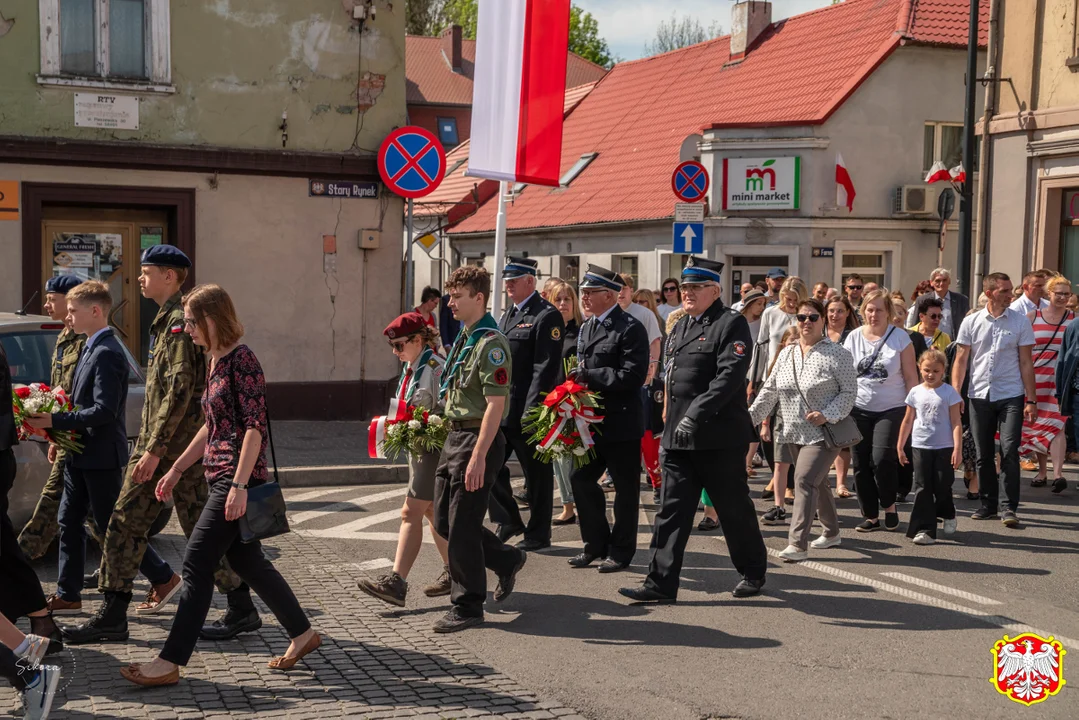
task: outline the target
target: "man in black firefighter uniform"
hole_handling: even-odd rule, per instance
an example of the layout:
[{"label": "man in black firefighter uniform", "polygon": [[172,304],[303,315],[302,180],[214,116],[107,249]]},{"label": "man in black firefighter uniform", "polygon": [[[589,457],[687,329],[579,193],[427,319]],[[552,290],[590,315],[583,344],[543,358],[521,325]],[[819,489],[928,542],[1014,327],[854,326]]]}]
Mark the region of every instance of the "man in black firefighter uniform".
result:
[{"label": "man in black firefighter uniform", "polygon": [[516,455],[524,473],[530,516],[526,527],[512,493],[509,468],[503,464],[491,493],[489,513],[493,522],[499,524],[498,535],[504,542],[523,532],[525,537],[516,547],[529,552],[550,547],[553,498],[553,467],[535,458],[535,445],[528,441],[530,433],[522,429],[522,417],[544,399],[540,395],[553,389],[562,371],[562,339],[565,328],[561,314],[536,291],[537,262],[533,259],[509,257],[503,273],[505,288],[511,302],[500,319],[499,328],[509,341],[513,366],[508,414],[500,427],[506,439],[506,461],[512,452]]},{"label": "man in black firefighter uniform", "polygon": [[661,508],[656,517],[651,545],[653,556],[643,586],[619,589],[621,594],[636,601],[675,602],[683,558],[703,486],[716,508],[733,564],[742,578],[732,593],[739,598],[758,594],[765,581],[767,554],[748,487],[744,456],[755,435],[747,408],[746,379],[752,345],[748,323],[740,313],[725,307],[720,299],[720,263],[691,256],[681,278],[686,315],[678,321],[668,337],[665,355],[667,398],[665,427],[662,440],[664,481]]},{"label": "man in black firefighter uniform", "polygon": [[[598,559],[604,559],[597,569],[602,573],[616,572],[628,568],[636,550],[642,464],[640,446],[644,425],[641,391],[649,366],[649,343],[646,328],[618,306],[617,300],[624,283],[616,274],[591,264],[580,287],[582,302],[591,317],[582,327],[578,336],[579,365],[571,375],[579,384],[600,395],[602,420],[594,434],[596,458],[572,472],[571,481],[584,547],[584,551],[568,561],[573,568],[585,568]],[[615,486],[613,529],[609,524],[606,512],[606,496],[597,483],[606,468]]]}]

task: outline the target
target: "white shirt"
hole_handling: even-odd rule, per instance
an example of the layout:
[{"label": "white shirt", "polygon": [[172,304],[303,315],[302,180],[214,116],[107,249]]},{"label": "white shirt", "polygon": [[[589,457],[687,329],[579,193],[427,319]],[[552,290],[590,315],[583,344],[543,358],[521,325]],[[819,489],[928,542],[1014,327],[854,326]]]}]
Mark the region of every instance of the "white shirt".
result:
[{"label": "white shirt", "polygon": [[970,348],[969,367],[969,397],[994,401],[1023,396],[1025,392],[1020,371],[1018,348],[1026,346],[1034,346],[1035,340],[1031,323],[1023,313],[1008,307],[997,319],[991,315],[986,307],[964,318],[955,342]]},{"label": "white shirt", "polygon": [[[1035,303],[1027,297],[1026,293],[1024,293],[1011,303],[1010,309],[1017,311],[1025,316],[1036,309]],[[1045,308],[1050,304],[1047,298],[1042,298],[1038,307]]]},{"label": "white shirt", "polygon": [[519,303],[515,303],[515,310],[519,312],[531,299],[536,293],[535,289],[529,296]]},{"label": "white shirt", "polygon": [[737,312],[741,312],[744,309],[745,303],[743,300],[739,300],[730,307]]},{"label": "white shirt", "polygon": [[646,307],[634,302],[629,305],[625,310],[645,327],[648,334],[649,344],[662,338],[662,334],[659,327],[659,321],[655,313]]},{"label": "white shirt", "polygon": [[779,352],[781,340],[787,329],[795,324],[795,313],[788,314],[783,311],[779,305],[769,305],[763,312],[757,337],[757,342],[759,346],[767,345],[767,353],[764,358],[763,376],[767,377],[768,369]]},{"label": "white shirt", "polygon": [[[952,315],[952,310],[949,290],[941,300],[943,304],[942,313],[942,318],[939,326],[939,330],[950,337],[955,337],[954,331],[956,326],[953,322]],[[910,327],[914,326],[919,322],[917,302],[921,295],[915,301],[908,313],[906,326]]]},{"label": "white shirt", "polygon": [[593,317],[597,323],[602,323],[610,314],[613,310],[617,304],[613,305],[606,311],[600,315],[596,316],[594,315]]},{"label": "white shirt", "polygon": [[937,388],[929,388],[923,382],[910,389],[906,399],[906,404],[915,410],[915,418],[912,431],[912,444],[913,448],[932,450],[950,448],[954,448],[950,416],[950,408],[963,402],[960,395],[951,385],[943,384]]},{"label": "white shirt", "polygon": [[104,332],[110,329],[109,325],[97,331],[88,338],[76,364],[76,374],[78,374],[82,361],[89,357],[89,352],[94,344]]},{"label": "white shirt", "polygon": [[665,321],[667,320],[671,312],[681,307],[681,305],[675,305],[673,306],[666,303],[663,303],[658,306],[657,311],[662,319]]},{"label": "white shirt", "polygon": [[853,330],[843,344],[852,356],[856,372],[862,360],[871,357],[879,345],[880,350],[872,367],[866,373],[859,373],[856,407],[871,412],[880,412],[904,406],[907,390],[901,367],[901,354],[912,343],[905,329],[893,327],[879,341],[871,342],[866,339],[861,328]]}]

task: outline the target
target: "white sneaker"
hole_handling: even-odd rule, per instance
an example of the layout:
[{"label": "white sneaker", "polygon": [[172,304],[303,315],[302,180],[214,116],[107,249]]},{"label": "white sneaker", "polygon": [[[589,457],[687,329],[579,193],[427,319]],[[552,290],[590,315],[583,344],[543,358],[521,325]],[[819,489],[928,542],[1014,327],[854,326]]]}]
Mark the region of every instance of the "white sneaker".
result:
[{"label": "white sneaker", "polygon": [[27,665],[30,669],[34,669],[39,666],[47,651],[50,641],[48,638],[32,634],[25,635],[28,646],[27,650],[19,656],[24,659]]},{"label": "white sneaker", "polygon": [[815,549],[825,549],[840,546],[841,544],[841,538],[839,534],[830,538],[825,536],[823,534],[811,542],[810,546]]},{"label": "white sneaker", "polygon": [[23,693],[23,699],[25,710],[24,720],[44,720],[48,717],[61,677],[61,669],[56,666],[39,666],[28,686]]},{"label": "white sneaker", "polygon": [[953,518],[954,519],[945,519],[943,522],[943,531],[945,535],[955,535],[957,528],[957,520]]},{"label": "white sneaker", "polygon": [[936,540],[925,532],[923,531],[916,534],[912,541],[915,545],[930,545],[935,544]]},{"label": "white sneaker", "polygon": [[808,551],[799,550],[795,545],[788,545],[784,550],[779,553],[779,557],[788,562],[796,562],[808,559]]}]

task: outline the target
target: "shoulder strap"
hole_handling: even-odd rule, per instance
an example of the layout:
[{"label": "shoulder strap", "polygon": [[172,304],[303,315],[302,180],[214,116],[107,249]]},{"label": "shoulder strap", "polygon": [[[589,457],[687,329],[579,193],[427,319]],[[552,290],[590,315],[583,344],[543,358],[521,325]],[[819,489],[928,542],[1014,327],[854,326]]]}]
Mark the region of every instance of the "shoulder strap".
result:
[{"label": "shoulder strap", "polygon": [[870,359],[869,366],[872,367],[875,363],[883,346],[887,343],[889,337],[895,329],[895,325],[891,325],[882,339],[878,342]]}]

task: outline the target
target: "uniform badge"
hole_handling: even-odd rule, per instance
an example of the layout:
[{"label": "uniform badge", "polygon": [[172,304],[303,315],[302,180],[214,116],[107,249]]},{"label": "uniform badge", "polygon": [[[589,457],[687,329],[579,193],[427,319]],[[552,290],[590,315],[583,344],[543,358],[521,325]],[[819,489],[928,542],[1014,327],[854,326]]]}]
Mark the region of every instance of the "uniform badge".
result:
[{"label": "uniform badge", "polygon": [[395,338],[395,331],[392,329],[387,329],[386,333],[387,337],[391,340]]},{"label": "uniform badge", "polygon": [[1067,653],[1061,643],[1051,636],[1047,639],[1033,633],[1025,633],[1012,639],[1005,635],[1001,641],[997,641],[992,649],[993,663],[993,676],[990,680],[998,691],[1013,701],[1028,706],[1041,702],[1058,693],[1065,683],[1063,675],[1063,656]]},{"label": "uniform badge", "polygon": [[521,323],[517,325],[516,324],[515,329],[527,329],[533,327],[533,323]]},{"label": "uniform badge", "polygon": [[488,360],[492,365],[499,366],[503,365],[506,359],[505,351],[498,347],[493,347],[488,354]]},{"label": "uniform badge", "polygon": [[703,335],[698,338],[698,342],[703,342],[707,340],[707,336]]},{"label": "uniform badge", "polygon": [[179,334],[183,332],[183,326],[181,325],[176,325],[178,326],[173,326],[170,330],[172,334]]},{"label": "uniform badge", "polygon": [[495,382],[499,385],[506,385],[508,382],[508,373],[504,368],[500,368],[495,371],[494,376]]},{"label": "uniform badge", "polygon": [[561,339],[561,332],[559,328],[555,327],[551,329],[551,339],[557,341]]},{"label": "uniform badge", "polygon": [[734,341],[733,346],[734,354],[738,357],[744,357],[746,352],[746,346],[744,342],[740,341]]}]

